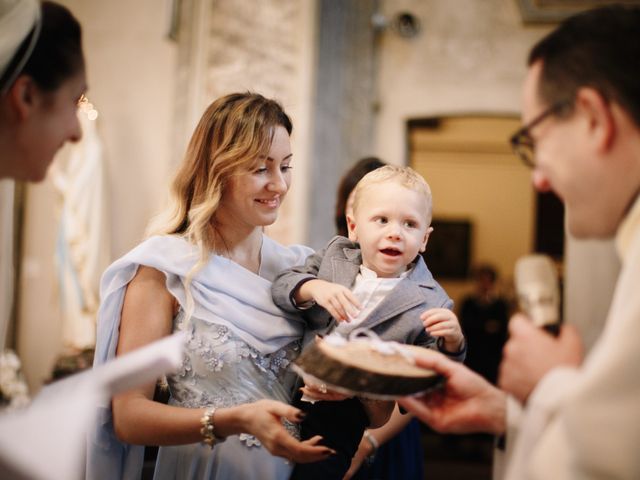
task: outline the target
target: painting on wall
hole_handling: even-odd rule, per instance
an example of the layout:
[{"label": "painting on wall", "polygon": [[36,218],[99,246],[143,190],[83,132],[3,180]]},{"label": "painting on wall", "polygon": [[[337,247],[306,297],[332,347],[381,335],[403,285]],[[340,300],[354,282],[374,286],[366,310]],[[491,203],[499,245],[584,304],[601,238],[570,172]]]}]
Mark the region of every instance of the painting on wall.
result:
[{"label": "painting on wall", "polygon": [[471,258],[471,247],[472,225],[469,220],[450,220],[434,218],[431,224],[434,230],[429,239],[426,250],[423,255],[430,270],[436,279],[448,279],[461,280],[466,279],[469,273]]}]

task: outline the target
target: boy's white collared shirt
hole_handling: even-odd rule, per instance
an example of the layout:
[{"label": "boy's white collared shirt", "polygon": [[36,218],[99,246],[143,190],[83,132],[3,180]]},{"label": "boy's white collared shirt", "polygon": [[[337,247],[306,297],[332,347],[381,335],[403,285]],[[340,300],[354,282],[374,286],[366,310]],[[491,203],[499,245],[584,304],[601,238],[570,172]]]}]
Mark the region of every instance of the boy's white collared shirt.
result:
[{"label": "boy's white collared shirt", "polygon": [[362,306],[362,309],[357,316],[351,318],[349,322],[340,322],[334,330],[340,333],[345,333],[351,330],[354,326],[363,322],[368,316],[393,289],[397,284],[411,272],[413,265],[409,268],[398,277],[392,278],[381,278],[372,270],[361,264],[360,272],[357,276],[352,291]]}]

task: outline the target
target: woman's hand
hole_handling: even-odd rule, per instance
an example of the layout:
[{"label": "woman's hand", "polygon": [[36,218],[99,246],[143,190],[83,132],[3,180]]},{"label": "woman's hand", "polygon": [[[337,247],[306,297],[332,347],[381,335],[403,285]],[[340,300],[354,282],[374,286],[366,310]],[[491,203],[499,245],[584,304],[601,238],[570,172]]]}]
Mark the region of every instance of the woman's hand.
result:
[{"label": "woman's hand", "polygon": [[341,401],[353,397],[353,395],[342,394],[334,390],[328,389],[326,385],[322,383],[318,384],[307,381],[304,387],[300,389],[304,396],[320,401]]},{"label": "woman's hand", "polygon": [[267,399],[235,407],[239,409],[240,430],[247,433],[254,435],[271,454],[285,458],[295,463],[309,463],[323,460],[336,452],[326,446],[318,445],[323,437],[317,436],[301,442],[291,436],[282,423],[282,419],[286,419],[294,423],[299,423],[303,417],[302,412],[294,407],[277,401]]},{"label": "woman's hand", "polygon": [[433,308],[427,310],[421,314],[420,318],[427,333],[434,337],[442,337],[444,342],[444,347],[447,352],[454,353],[459,351],[462,347],[464,339],[459,321],[453,311],[445,308]]}]

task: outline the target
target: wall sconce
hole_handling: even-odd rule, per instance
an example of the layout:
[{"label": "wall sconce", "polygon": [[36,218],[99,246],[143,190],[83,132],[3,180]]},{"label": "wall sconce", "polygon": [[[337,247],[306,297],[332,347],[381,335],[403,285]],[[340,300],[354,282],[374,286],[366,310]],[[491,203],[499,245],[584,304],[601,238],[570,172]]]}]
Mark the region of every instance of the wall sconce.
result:
[{"label": "wall sconce", "polygon": [[165,29],[167,38],[177,43],[180,27],[180,16],[182,0],[165,0],[165,10],[166,24]]},{"label": "wall sconce", "polygon": [[399,12],[390,19],[382,13],[374,13],[371,19],[371,23],[374,29],[377,33],[381,33],[386,30],[390,30],[396,33],[403,38],[414,38],[421,32],[421,24],[418,18],[413,14],[409,12]]}]

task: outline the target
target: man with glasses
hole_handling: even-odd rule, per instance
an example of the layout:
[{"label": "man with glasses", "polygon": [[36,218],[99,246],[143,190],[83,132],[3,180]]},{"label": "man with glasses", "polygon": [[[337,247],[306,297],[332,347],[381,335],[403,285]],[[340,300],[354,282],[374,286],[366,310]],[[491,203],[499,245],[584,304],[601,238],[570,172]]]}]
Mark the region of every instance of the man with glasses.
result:
[{"label": "man with glasses", "polygon": [[448,379],[444,389],[434,395],[400,400],[401,405],[437,430],[456,433],[489,431],[506,440],[506,478],[515,479],[640,478],[640,371],[640,161],[640,8],[611,7],[597,9],[572,17],[534,47],[529,58],[529,68],[524,87],[523,118],[526,124],[510,140],[520,158],[533,169],[532,178],[536,190],[556,192],[564,203],[569,231],[578,238],[613,238],[623,266],[603,332],[587,357],[583,359],[582,344],[575,329],[564,325],[556,338],[534,327],[522,313],[514,316],[510,323],[510,339],[505,347],[498,389],[462,365],[444,359],[418,360],[419,365],[437,370]]}]

